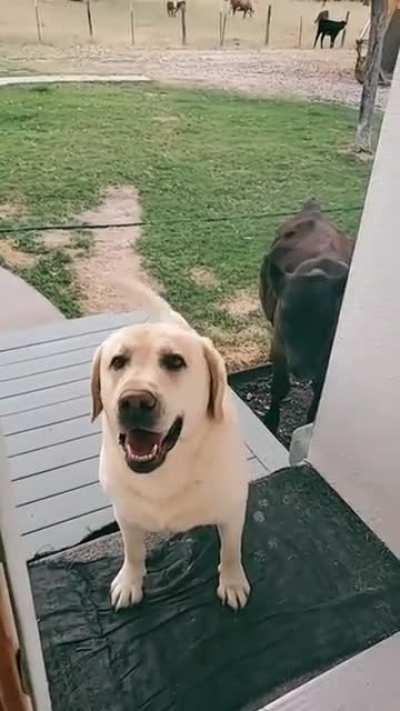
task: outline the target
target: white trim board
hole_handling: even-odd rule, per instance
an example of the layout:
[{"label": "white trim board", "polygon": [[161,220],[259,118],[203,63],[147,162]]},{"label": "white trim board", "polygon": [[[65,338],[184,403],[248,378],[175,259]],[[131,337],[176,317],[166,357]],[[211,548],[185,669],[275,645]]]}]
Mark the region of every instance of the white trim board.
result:
[{"label": "white trim board", "polygon": [[399,672],[400,648],[400,632],[368,650],[359,654],[273,702],[258,711],[400,711],[400,679]]},{"label": "white trim board", "polygon": [[395,554],[400,558],[400,529],[399,522],[400,500],[400,415],[398,404],[400,397],[400,329],[399,310],[400,216],[399,201],[400,165],[400,57],[392,85],[351,268],[327,375],[308,453],[308,460],[358,515]]},{"label": "white trim board", "polygon": [[75,83],[139,83],[152,81],[147,77],[142,75],[122,74],[104,74],[100,75],[84,74],[58,75],[55,74],[51,75],[42,75],[20,76],[0,77],[0,87],[4,86],[19,85],[48,84]]},{"label": "white trim board", "polygon": [[15,612],[20,641],[24,649],[33,693],[34,706],[37,711],[51,711],[51,706],[46,675],[29,578],[25,558],[25,553],[20,535],[12,488],[9,478],[4,438],[0,430],[0,536],[1,546],[4,550],[4,561],[7,578],[9,584],[13,608]]}]

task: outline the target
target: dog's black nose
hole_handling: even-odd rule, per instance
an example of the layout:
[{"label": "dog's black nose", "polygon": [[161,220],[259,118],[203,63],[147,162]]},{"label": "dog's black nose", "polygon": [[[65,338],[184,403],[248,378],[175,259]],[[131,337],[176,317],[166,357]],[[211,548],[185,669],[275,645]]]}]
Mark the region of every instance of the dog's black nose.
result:
[{"label": "dog's black nose", "polygon": [[156,407],[157,403],[157,399],[155,395],[149,391],[142,390],[130,393],[122,397],[119,402],[119,406],[120,414],[127,415],[131,415],[150,414]]}]

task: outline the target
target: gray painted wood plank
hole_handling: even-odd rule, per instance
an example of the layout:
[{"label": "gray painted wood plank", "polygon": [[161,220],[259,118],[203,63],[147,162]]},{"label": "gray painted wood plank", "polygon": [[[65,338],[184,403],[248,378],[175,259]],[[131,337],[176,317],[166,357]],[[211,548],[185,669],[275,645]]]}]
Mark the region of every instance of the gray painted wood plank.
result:
[{"label": "gray painted wood plank", "polygon": [[71,453],[77,449],[79,438],[101,432],[101,424],[99,420],[94,423],[91,422],[89,417],[83,417],[74,420],[58,423],[46,427],[8,436],[7,439],[7,450],[10,457],[20,454],[32,452],[62,443],[71,442]]},{"label": "gray painted wood plank", "polygon": [[[9,457],[14,457],[18,455],[27,454],[60,444],[71,443],[71,452],[76,452],[76,443],[83,437],[101,433],[101,424],[100,419],[92,423],[90,417],[86,417],[76,418],[58,423],[56,422],[44,427],[27,430],[20,433],[12,434],[7,437],[7,450]],[[247,446],[246,451],[247,460],[255,456]]]},{"label": "gray painted wood plank", "polygon": [[[14,481],[14,489],[17,506],[49,497],[93,483],[98,482],[98,456],[94,455],[91,459],[72,463],[67,466],[60,469],[51,470]],[[248,463],[251,481],[266,475],[266,471],[262,463],[258,460],[253,458]]]},{"label": "gray painted wood plank", "polygon": [[256,458],[249,460],[248,464],[249,466],[250,477],[250,481],[254,481],[263,477],[271,473],[265,466],[262,462]]},{"label": "gray painted wood plank", "polygon": [[72,546],[82,541],[84,537],[113,521],[113,513],[111,505],[98,511],[87,514],[68,521],[57,524],[56,526],[23,536],[23,541],[27,559],[32,559],[35,555],[55,552],[66,547]]},{"label": "gray painted wood plank", "polygon": [[73,366],[49,372],[45,374],[40,373],[32,376],[26,376],[20,379],[15,379],[2,383],[0,387],[0,400],[23,394],[28,394],[62,385],[76,382],[84,379],[88,380],[90,371],[90,363]]},{"label": "gray painted wood plank", "polygon": [[[11,461],[16,462],[27,461],[31,455],[31,462],[39,461],[41,467],[46,466],[49,462],[53,462],[53,466],[66,464],[87,451],[86,440],[97,434],[96,442],[101,442],[101,427],[97,424],[93,424],[85,418],[58,425],[42,430],[15,435],[8,438],[7,449]],[[246,459],[254,459],[253,453],[246,447]],[[32,475],[38,470],[33,469]]]},{"label": "gray painted wood plank", "polygon": [[70,491],[39,501],[24,505],[18,508],[18,513],[21,529],[28,534],[40,529],[52,526],[61,522],[86,514],[91,511],[110,505],[110,500],[106,497],[97,481],[93,483],[74,490]]},{"label": "gray painted wood plank", "polygon": [[74,441],[43,449],[9,458],[9,463],[12,479],[29,476],[33,474],[55,469],[60,467],[64,467],[75,462],[90,458],[99,454],[101,439],[101,434],[94,434]]},{"label": "gray painted wood plank", "polygon": [[88,389],[88,384],[87,377],[79,381],[51,388],[41,390],[28,394],[22,394],[0,400],[0,417],[21,412],[32,412],[39,408],[53,404],[66,402],[81,396],[87,395]]},{"label": "gray painted wood plank", "polygon": [[86,348],[82,347],[66,352],[57,353],[48,357],[38,358],[32,359],[17,363],[0,366],[0,394],[2,391],[3,383],[12,380],[19,380],[27,376],[31,376],[37,374],[46,374],[49,372],[73,366],[86,364],[90,363],[97,346],[104,338],[106,332],[100,332],[98,341],[96,345],[92,345]]},{"label": "gray painted wood plank", "polygon": [[400,704],[400,680],[398,670],[400,655],[400,632],[337,666],[259,710],[260,711],[398,711]]},{"label": "gray painted wood plank", "polygon": [[[85,514],[90,511],[112,503],[103,492],[99,483],[97,479],[79,487],[79,488],[63,492],[41,500],[37,500],[21,505],[18,509],[20,524],[24,533],[29,533],[42,528],[52,526],[64,520]],[[251,460],[256,466],[251,467],[251,472],[254,477],[256,473],[256,467],[261,471],[262,465],[256,460]]]},{"label": "gray painted wood plank", "polygon": [[26,478],[15,480],[13,484],[17,506],[56,495],[60,494],[64,491],[72,490],[91,483],[98,482],[98,455],[86,460],[69,464],[67,467],[56,470],[50,470],[37,475],[33,475]]},{"label": "gray painted wood plank", "polygon": [[60,339],[56,341],[40,343],[34,346],[28,347],[23,347],[15,350],[0,352],[0,374],[4,368],[18,364],[31,363],[58,355],[73,353],[79,353],[81,348],[93,348],[93,350],[111,333],[121,327],[117,326],[114,328],[108,328],[86,334],[81,334],[75,337],[67,339]]},{"label": "gray painted wood plank", "polygon": [[19,413],[2,417],[1,422],[4,434],[8,436],[8,442],[11,435],[23,432],[34,430],[48,426],[67,421],[80,418],[90,418],[91,410],[91,401],[88,394],[63,403],[57,403],[31,411]]},{"label": "gray painted wood plank", "polygon": [[25,348],[39,344],[45,341],[55,341],[61,339],[69,339],[84,334],[92,333],[101,330],[114,329],[118,328],[122,325],[145,322],[149,318],[149,314],[143,311],[134,311],[136,312],[118,314],[110,313],[57,322],[39,328],[27,329],[6,332],[0,336],[0,353],[12,351],[16,349]]},{"label": "gray painted wood plank", "polygon": [[269,472],[272,472],[288,466],[288,452],[272,434],[268,430],[254,414],[246,404],[234,393],[235,402],[238,410],[241,428],[243,436],[248,445],[258,459],[262,462]]},{"label": "gray painted wood plank", "polygon": [[[30,439],[26,445],[31,447],[30,451],[25,450],[19,454],[13,453],[13,447],[10,443],[9,461],[12,479],[31,476],[47,471],[66,466],[75,462],[90,458],[99,454],[101,442],[101,434],[99,429],[94,430],[93,426],[89,423],[85,434],[72,436],[70,440],[51,445],[42,445],[39,439],[36,448]],[[249,459],[253,457],[252,453],[247,449],[247,455]],[[16,449],[23,445],[19,440]],[[58,431],[55,436],[61,436]],[[69,476],[66,470],[65,477]]]},{"label": "gray painted wood plank", "polygon": [[[101,432],[101,423],[100,418],[94,422],[91,421],[90,412],[90,401],[87,397],[84,404],[80,403],[80,409],[85,409],[86,411],[83,417],[73,417],[63,420],[63,416],[68,414],[68,406],[75,405],[76,401],[69,403],[64,403],[64,409],[60,410],[60,406],[53,406],[52,417],[62,417],[60,422],[56,421],[41,427],[37,425],[37,412],[40,416],[40,410],[35,410],[31,413],[25,413],[24,422],[30,426],[26,430],[7,434],[7,450],[10,457],[31,452],[59,444],[70,442],[73,448],[73,442],[87,436]],[[250,448],[246,446],[246,458],[251,459],[254,455]],[[18,416],[13,415],[14,425],[19,426]]]}]

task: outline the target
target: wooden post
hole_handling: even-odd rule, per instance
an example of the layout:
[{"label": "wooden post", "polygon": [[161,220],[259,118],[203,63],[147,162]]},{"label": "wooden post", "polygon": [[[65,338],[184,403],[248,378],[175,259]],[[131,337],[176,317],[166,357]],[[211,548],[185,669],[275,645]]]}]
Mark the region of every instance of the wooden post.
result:
[{"label": "wooden post", "polygon": [[39,6],[38,0],[34,0],[36,23],[38,39],[39,42],[42,42],[41,25],[40,17]]},{"label": "wooden post", "polygon": [[133,2],[131,2],[130,7],[130,24],[131,44],[135,46],[135,18],[134,7]]},{"label": "wooden post", "polygon": [[186,25],[186,3],[184,3],[181,7],[181,14],[182,34],[182,46],[186,46],[187,42]]},{"label": "wooden post", "polygon": [[300,15],[299,28],[298,47],[301,48],[302,46],[303,25],[303,19]]},{"label": "wooden post", "polygon": [[270,31],[271,17],[272,7],[270,3],[268,6],[266,20],[265,44],[267,46],[269,45],[270,39]]},{"label": "wooden post", "polygon": [[345,43],[346,34],[347,26],[348,21],[349,23],[350,11],[347,11],[346,18],[346,25],[344,29],[343,30],[341,40],[341,48],[343,48]]},{"label": "wooden post", "polygon": [[86,0],[86,4],[87,16],[89,32],[90,39],[92,40],[94,35],[94,31],[92,17],[91,9],[90,0]]},{"label": "wooden post", "polygon": [[219,43],[221,47],[222,35],[222,26],[223,16],[223,12],[222,9],[219,13]]},{"label": "wooden post", "polygon": [[371,5],[371,20],[366,67],[363,84],[356,137],[356,149],[360,152],[372,153],[372,135],[373,117],[380,72],[383,43],[386,28],[388,8],[387,0],[372,0]]},{"label": "wooden post", "polygon": [[221,29],[220,46],[223,47],[225,38],[226,27],[227,23],[227,14],[226,12],[222,12],[221,23]]}]

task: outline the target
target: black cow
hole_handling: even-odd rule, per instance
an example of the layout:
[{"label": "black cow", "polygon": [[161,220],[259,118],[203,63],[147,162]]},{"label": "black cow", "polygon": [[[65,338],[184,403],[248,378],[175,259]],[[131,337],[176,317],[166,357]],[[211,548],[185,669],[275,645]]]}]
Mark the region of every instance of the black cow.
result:
[{"label": "black cow", "polygon": [[353,243],[323,216],[319,205],[314,201],[309,201],[298,214],[281,225],[278,230],[278,235],[263,261],[260,278],[260,296],[264,313],[273,326],[273,335],[271,349],[271,359],[273,366],[270,409],[265,416],[265,424],[275,433],[279,424],[281,402],[289,392],[290,386],[289,374],[309,380],[313,383],[314,397],[308,415],[308,422],[313,421],[318,407],[352,255]]},{"label": "black cow", "polygon": [[321,48],[323,48],[323,43],[325,36],[330,36],[330,47],[333,48],[337,37],[339,33],[343,31],[347,24],[346,20],[342,21],[338,21],[326,19],[319,19],[317,33],[315,38],[314,47],[315,48],[317,44],[319,37],[321,37]]},{"label": "black cow", "polygon": [[176,7],[175,14],[176,15],[179,13],[177,12],[181,12],[183,13],[186,9],[186,0],[178,0]]}]

